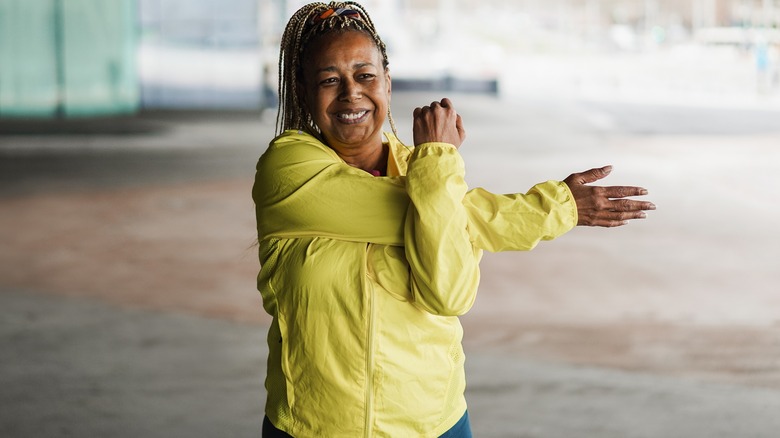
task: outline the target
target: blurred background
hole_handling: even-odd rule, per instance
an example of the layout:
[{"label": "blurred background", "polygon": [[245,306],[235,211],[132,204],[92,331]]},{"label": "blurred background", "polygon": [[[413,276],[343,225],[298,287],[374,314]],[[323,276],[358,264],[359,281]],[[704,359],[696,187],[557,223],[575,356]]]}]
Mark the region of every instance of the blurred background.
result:
[{"label": "blurred background", "polygon": [[[775,437],[780,423],[780,271],[778,263],[780,195],[780,0],[420,0],[363,1],[388,46],[393,87],[392,107],[402,140],[411,141],[411,110],[447,95],[462,114],[469,138],[462,149],[469,185],[501,193],[523,192],[537,182],[607,164],[616,168],[604,184],[643,185],[659,208],[646,219],[615,230],[579,228],[530,252],[484,255],[479,299],[464,321],[468,377],[467,399],[476,437]],[[254,213],[250,195],[256,161],[275,134],[278,44],[285,22],[305,1],[274,0],[0,0],[0,387],[0,436],[258,436],[265,398],[266,316],[253,282],[257,271]]]},{"label": "blurred background", "polygon": [[[504,96],[539,95],[671,99],[685,91],[686,98],[776,101],[780,78],[778,55],[780,8],[774,0],[559,0],[553,1],[375,0],[364,2],[389,47],[393,76],[403,88],[494,92]],[[258,108],[274,106],[279,38],[287,18],[305,2],[286,0],[106,0],[4,0],[0,6],[2,14],[0,116],[72,116],[135,112],[141,108]]]}]

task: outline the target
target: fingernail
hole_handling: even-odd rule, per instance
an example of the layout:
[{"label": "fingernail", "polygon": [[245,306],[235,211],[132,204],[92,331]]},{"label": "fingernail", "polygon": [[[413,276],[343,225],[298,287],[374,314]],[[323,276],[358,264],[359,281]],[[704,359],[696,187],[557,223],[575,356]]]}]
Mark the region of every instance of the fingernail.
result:
[{"label": "fingernail", "polygon": [[647,189],[641,189],[640,191],[640,195],[647,195],[649,193]]},{"label": "fingernail", "polygon": [[639,215],[640,220],[641,219],[643,219],[647,218],[647,214],[643,212],[642,211]]},{"label": "fingernail", "polygon": [[648,209],[651,210],[656,210],[656,208],[655,204],[650,204]]}]

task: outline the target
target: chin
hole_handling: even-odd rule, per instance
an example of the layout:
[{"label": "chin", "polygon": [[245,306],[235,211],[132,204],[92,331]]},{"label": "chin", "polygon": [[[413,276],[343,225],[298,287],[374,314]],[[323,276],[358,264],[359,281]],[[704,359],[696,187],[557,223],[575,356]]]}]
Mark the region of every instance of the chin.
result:
[{"label": "chin", "polygon": [[381,137],[381,130],[379,131],[374,131],[369,133],[365,133],[350,135],[349,134],[336,136],[332,139],[339,143],[347,145],[360,146],[366,144],[370,144],[372,140],[376,137]]}]

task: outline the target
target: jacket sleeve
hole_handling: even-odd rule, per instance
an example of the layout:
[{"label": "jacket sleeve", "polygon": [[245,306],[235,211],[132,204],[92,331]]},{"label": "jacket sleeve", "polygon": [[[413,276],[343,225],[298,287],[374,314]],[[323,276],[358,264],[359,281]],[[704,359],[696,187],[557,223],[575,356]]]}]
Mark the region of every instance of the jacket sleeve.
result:
[{"label": "jacket sleeve", "polygon": [[409,203],[403,178],[377,178],[359,169],[354,168],[341,161],[333,152],[305,142],[290,142],[279,144],[273,144],[259,160],[252,194],[255,202],[258,233],[259,240],[271,237],[318,237],[401,246],[403,242],[403,232],[404,220]]},{"label": "jacket sleeve", "polygon": [[479,262],[483,251],[473,246],[469,230],[469,214],[464,203],[467,187],[464,178],[465,168],[460,155],[454,146],[446,143],[426,143],[416,147],[410,161],[407,176],[406,187],[411,203],[407,212],[404,239],[406,256],[411,268],[411,285],[413,301],[418,307],[433,314],[449,316],[462,315],[470,309],[474,302],[479,281]]},{"label": "jacket sleeve", "polygon": [[[410,199],[407,188],[407,177],[377,178],[347,165],[331,150],[308,142],[282,137],[275,141],[259,160],[252,194],[255,202],[259,240],[271,237],[322,237],[399,246],[404,245],[404,226]],[[468,221],[468,233],[475,247],[489,251],[530,250],[541,240],[548,240],[564,234],[576,224],[576,207],[566,184],[552,181],[535,186],[527,194],[497,195],[482,189],[470,190],[462,199]],[[456,167],[462,169],[463,165],[458,156]]]},{"label": "jacket sleeve", "polygon": [[531,250],[542,240],[551,240],[571,230],[577,223],[577,211],[575,202],[567,185],[559,181],[549,181],[535,186],[525,194],[496,195],[480,188],[469,191],[463,200],[469,219],[469,233],[474,244],[478,248],[493,252],[516,250]]}]

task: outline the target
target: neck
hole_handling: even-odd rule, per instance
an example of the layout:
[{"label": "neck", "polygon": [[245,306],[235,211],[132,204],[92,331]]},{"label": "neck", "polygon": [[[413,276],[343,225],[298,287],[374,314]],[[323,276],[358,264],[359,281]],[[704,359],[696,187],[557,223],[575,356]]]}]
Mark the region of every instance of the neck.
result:
[{"label": "neck", "polygon": [[388,154],[389,150],[387,146],[380,142],[378,147],[373,147],[361,148],[357,150],[350,149],[346,150],[342,150],[334,149],[339,156],[348,164],[353,167],[358,168],[370,173],[373,170],[379,170],[383,175],[387,166]]}]

